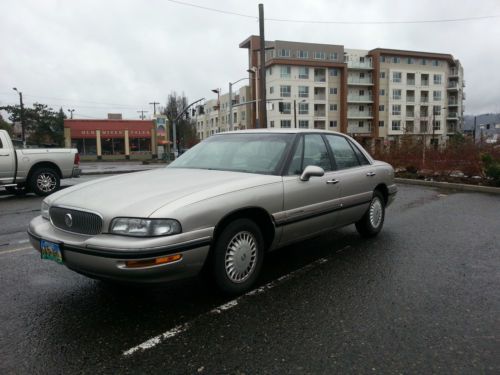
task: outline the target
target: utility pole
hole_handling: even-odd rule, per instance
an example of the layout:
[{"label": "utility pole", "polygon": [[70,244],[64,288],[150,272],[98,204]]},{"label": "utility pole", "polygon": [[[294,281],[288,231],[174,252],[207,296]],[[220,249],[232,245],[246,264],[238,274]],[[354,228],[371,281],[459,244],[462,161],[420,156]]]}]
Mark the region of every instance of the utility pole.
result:
[{"label": "utility pole", "polygon": [[22,92],[21,92],[15,87],[12,89],[17,92],[18,92],[20,99],[20,118],[21,122],[22,138],[23,145],[25,145],[25,129],[24,110],[24,105],[23,103]]},{"label": "utility pole", "polygon": [[70,112],[70,119],[73,119],[73,112],[76,110],[72,109],[68,109],[68,112]]},{"label": "utility pole", "polygon": [[260,99],[261,101],[259,107],[259,120],[258,127],[267,128],[267,124],[266,91],[266,79],[265,56],[265,48],[264,25],[264,5],[259,3],[259,23],[260,45],[260,87],[259,85],[260,93]]},{"label": "utility pole", "polygon": [[153,105],[154,111],[154,116],[156,116],[156,105],[158,105],[161,103],[157,102],[154,101],[149,103],[151,105]]},{"label": "utility pole", "polygon": [[140,117],[142,121],[143,119],[144,121],[145,117],[144,113],[145,113],[149,112],[145,110],[138,110],[137,113],[141,113]]},{"label": "utility pole", "polygon": [[296,105],[296,101],[294,98],[294,128],[297,128],[297,118]]}]

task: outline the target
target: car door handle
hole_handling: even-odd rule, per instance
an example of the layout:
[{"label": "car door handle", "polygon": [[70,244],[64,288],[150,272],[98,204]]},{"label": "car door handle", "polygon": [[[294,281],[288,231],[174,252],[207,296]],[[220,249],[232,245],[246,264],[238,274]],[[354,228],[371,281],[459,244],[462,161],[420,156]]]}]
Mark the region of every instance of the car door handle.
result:
[{"label": "car door handle", "polygon": [[11,154],[7,153],[0,153],[0,156],[8,156]]},{"label": "car door handle", "polygon": [[372,177],[376,175],[376,173],[371,171],[365,174],[367,175],[365,176]]},{"label": "car door handle", "polygon": [[329,184],[336,184],[340,181],[336,179],[330,179],[332,180],[327,180],[326,183]]}]

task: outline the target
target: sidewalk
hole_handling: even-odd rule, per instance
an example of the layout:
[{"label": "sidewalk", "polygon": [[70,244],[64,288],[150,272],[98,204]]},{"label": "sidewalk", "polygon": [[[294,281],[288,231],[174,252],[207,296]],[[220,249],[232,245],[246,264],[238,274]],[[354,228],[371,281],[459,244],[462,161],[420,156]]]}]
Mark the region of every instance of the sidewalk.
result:
[{"label": "sidewalk", "polygon": [[116,162],[81,162],[80,167],[82,170],[82,175],[91,175],[112,174],[116,174],[133,172],[142,171],[160,168],[163,168],[168,164],[164,163],[158,163],[144,164],[140,161],[118,161]]}]

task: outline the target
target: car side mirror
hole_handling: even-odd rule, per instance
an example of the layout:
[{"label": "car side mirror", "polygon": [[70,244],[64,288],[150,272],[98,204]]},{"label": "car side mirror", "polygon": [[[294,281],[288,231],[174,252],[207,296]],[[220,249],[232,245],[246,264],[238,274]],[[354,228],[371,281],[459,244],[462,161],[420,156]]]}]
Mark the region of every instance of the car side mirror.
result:
[{"label": "car side mirror", "polygon": [[320,177],[324,176],[324,169],[318,166],[316,166],[310,165],[305,168],[300,177],[301,182],[302,181],[307,181],[312,177]]}]

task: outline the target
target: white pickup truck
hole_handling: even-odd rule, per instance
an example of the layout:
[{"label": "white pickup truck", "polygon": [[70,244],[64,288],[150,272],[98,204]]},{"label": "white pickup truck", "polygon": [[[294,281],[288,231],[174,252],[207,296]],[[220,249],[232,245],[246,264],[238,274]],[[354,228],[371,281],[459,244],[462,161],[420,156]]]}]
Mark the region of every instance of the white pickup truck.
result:
[{"label": "white pickup truck", "polygon": [[31,149],[16,149],[8,133],[4,130],[0,130],[0,185],[13,194],[22,194],[30,191],[42,196],[48,195],[59,189],[61,178],[77,177],[81,171],[79,167],[80,159],[77,149],[58,148],[50,149],[35,148]]}]

